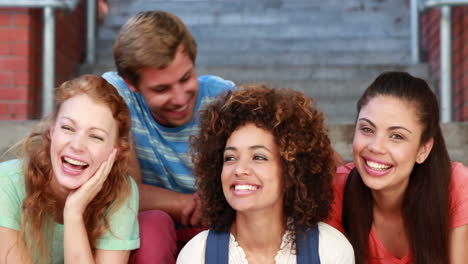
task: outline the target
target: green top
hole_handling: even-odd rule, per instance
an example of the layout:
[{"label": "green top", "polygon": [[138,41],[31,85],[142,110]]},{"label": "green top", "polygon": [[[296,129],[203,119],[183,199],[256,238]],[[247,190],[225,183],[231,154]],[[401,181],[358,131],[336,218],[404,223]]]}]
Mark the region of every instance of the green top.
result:
[{"label": "green top", "polygon": [[[138,191],[136,183],[130,177],[131,187],[131,194],[118,210],[112,215],[109,222],[112,233],[108,230],[104,232],[98,240],[96,244],[96,249],[113,250],[130,250],[138,248],[140,244],[139,233],[139,229],[137,217],[138,211]],[[22,203],[25,196],[23,165],[22,160],[13,160],[0,163],[0,199],[1,203],[0,210],[0,226],[20,231],[21,225],[21,213]],[[64,263],[63,233],[64,227],[62,224],[54,223],[54,238],[52,244],[52,253],[53,263]]]}]

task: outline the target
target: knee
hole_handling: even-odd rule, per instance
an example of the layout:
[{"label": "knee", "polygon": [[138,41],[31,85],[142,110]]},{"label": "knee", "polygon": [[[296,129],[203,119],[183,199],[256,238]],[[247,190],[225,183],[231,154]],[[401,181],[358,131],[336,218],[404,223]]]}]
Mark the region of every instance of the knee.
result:
[{"label": "knee", "polygon": [[147,211],[140,212],[138,216],[138,220],[140,227],[140,233],[143,238],[145,233],[151,236],[162,237],[175,239],[175,224],[171,217],[165,212],[158,210],[153,210]]},{"label": "knee", "polygon": [[144,211],[139,213],[138,216],[138,221],[140,225],[140,227],[143,226],[154,226],[156,222],[157,224],[158,225],[167,226],[171,225],[174,226],[174,222],[172,219],[166,212],[158,210],[152,210],[148,211]]},{"label": "knee", "polygon": [[176,236],[175,226],[171,217],[165,212],[158,210],[139,212],[138,218],[140,227],[140,248],[132,253],[130,260],[130,263],[164,263],[171,264],[175,263],[177,251]]}]

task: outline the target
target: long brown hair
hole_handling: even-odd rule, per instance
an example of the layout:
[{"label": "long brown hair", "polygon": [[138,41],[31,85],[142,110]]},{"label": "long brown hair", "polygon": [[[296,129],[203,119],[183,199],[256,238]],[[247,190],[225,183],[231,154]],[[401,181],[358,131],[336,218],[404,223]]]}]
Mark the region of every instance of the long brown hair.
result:
[{"label": "long brown hair", "polygon": [[[410,103],[416,111],[419,121],[423,127],[423,132],[421,137],[420,144],[425,144],[432,138],[434,142],[431,152],[425,161],[420,164],[415,164],[410,176],[409,184],[405,192],[403,200],[403,217],[406,231],[409,237],[410,248],[413,264],[424,264],[428,263],[441,264],[449,263],[448,239],[449,235],[449,186],[451,174],[451,167],[449,157],[439,123],[439,110],[437,98],[424,80],[416,78],[405,72],[388,72],[380,75],[366,90],[359,100],[357,106],[358,113],[371,99],[377,96],[391,96]],[[356,263],[366,263],[369,257],[368,250],[368,238],[373,220],[373,200],[369,189],[363,182],[357,170],[355,168],[349,176],[344,198],[343,213],[343,225],[348,237],[354,248],[356,256]]]},{"label": "long brown hair", "polygon": [[50,187],[51,180],[53,176],[50,153],[51,140],[49,130],[62,104],[67,100],[79,94],[86,94],[94,100],[109,107],[118,126],[117,145],[119,152],[111,171],[101,190],[86,208],[83,216],[91,247],[94,248],[96,241],[103,232],[109,229],[109,218],[121,205],[128,196],[131,190],[128,176],[129,138],[130,119],[128,107],[116,90],[101,77],[90,75],[85,75],[64,83],[56,89],[55,94],[56,103],[55,110],[50,117],[44,119],[41,123],[25,140],[23,146],[24,171],[26,195],[22,207],[21,237],[28,248],[29,253],[32,257],[36,256],[39,262],[47,263],[50,258],[51,242],[53,231],[53,221],[58,201],[52,194]]}]

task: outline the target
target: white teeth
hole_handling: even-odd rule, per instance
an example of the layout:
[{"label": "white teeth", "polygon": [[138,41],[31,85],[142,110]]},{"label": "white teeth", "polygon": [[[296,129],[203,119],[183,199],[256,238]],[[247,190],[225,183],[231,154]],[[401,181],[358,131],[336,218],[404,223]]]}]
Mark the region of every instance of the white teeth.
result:
[{"label": "white teeth", "polygon": [[368,166],[374,169],[381,170],[385,170],[391,167],[391,165],[387,165],[383,164],[370,161],[367,160],[366,163]]},{"label": "white teeth", "polygon": [[175,112],[181,112],[185,110],[186,110],[186,109],[188,106],[188,104],[185,105],[177,109],[172,110]]},{"label": "white teeth", "polygon": [[72,159],[68,157],[64,157],[64,160],[69,163],[73,165],[80,166],[84,166],[88,165],[87,163]]},{"label": "white teeth", "polygon": [[236,191],[239,190],[256,190],[258,189],[257,186],[247,185],[235,185],[234,188]]}]

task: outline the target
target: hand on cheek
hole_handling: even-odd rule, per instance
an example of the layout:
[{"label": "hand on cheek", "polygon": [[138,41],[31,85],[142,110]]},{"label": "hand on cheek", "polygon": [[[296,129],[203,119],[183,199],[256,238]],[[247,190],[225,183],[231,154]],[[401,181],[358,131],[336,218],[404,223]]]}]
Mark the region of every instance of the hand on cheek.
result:
[{"label": "hand on cheek", "polygon": [[117,149],[114,148],[110,154],[107,160],[103,162],[93,176],[79,188],[70,192],[66,200],[64,210],[64,218],[68,215],[72,215],[81,216],[85,210],[88,205],[100,191],[109,174],[114,163],[117,152]]}]

